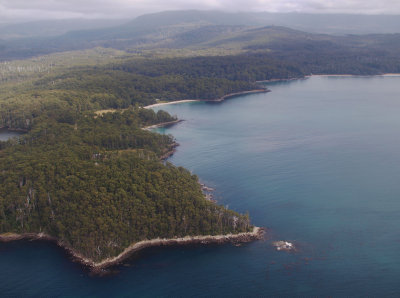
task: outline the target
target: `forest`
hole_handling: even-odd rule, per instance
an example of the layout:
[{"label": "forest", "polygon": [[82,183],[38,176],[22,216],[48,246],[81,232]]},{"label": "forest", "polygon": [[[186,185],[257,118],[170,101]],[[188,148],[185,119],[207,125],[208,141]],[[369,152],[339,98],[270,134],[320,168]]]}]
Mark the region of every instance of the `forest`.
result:
[{"label": "forest", "polygon": [[109,113],[99,116],[92,113],[85,113],[70,123],[43,116],[35,123],[27,134],[0,144],[0,233],[34,233],[43,232],[54,237],[84,256],[97,261],[116,255],[132,243],[157,237],[168,238],[190,235],[210,235],[245,232],[251,229],[248,215],[240,215],[205,199],[198,182],[198,178],[183,168],[160,162],[160,157],[176,145],[172,136],[156,134],[143,129],[145,125],[174,120],[168,113],[139,108],[131,108],[124,111]]},{"label": "forest", "polygon": [[168,101],[186,99],[197,99],[210,100],[217,99],[227,94],[264,88],[264,86],[255,82],[265,80],[299,78],[313,74],[346,74],[365,75],[400,72],[399,59],[392,53],[380,55],[369,50],[366,54],[354,49],[343,52],[327,44],[320,44],[321,51],[309,46],[299,44],[293,48],[288,46],[286,51],[265,52],[220,56],[168,57],[120,57],[99,65],[82,65],[71,67],[62,67],[37,76],[30,75],[7,81],[0,85],[0,127],[30,129],[36,118],[43,115],[51,117],[73,119],[82,112],[104,109],[119,109],[137,105],[142,106],[152,104],[159,100]]}]

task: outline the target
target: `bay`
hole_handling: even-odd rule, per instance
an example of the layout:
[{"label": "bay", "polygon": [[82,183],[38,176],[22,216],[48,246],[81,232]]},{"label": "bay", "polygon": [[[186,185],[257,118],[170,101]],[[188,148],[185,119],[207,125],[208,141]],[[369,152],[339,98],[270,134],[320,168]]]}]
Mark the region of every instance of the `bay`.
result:
[{"label": "bay", "polygon": [[[266,239],[237,247],[229,245],[196,246],[153,248],[140,253],[118,268],[119,274],[103,277],[92,277],[77,264],[71,262],[63,251],[52,244],[41,242],[19,242],[0,244],[0,293],[5,296],[63,296],[67,297],[100,296],[138,296],[143,297],[166,296],[342,296],[397,296],[400,291],[400,216],[400,101],[398,89],[400,76],[354,77],[334,77],[314,76],[304,80],[267,84],[273,92],[236,97],[220,103],[193,102],[159,107],[186,121],[168,128],[157,129],[158,132],[172,134],[181,145],[169,161],[179,166],[184,166],[200,177],[201,181],[216,189],[214,196],[219,203],[239,212],[249,212],[253,224],[268,228]],[[277,252],[270,244],[276,240],[293,241],[298,249],[296,253]]]}]

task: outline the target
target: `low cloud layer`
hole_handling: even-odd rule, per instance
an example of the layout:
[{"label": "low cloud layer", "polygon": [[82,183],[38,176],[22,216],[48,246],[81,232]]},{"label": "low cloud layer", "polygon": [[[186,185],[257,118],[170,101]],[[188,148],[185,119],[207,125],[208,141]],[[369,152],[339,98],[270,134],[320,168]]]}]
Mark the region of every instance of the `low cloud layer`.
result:
[{"label": "low cloud layer", "polygon": [[108,18],[132,18],[142,14],[167,10],[199,9],[204,10],[220,10],[236,12],[239,11],[249,11],[290,12],[295,11],[299,12],[320,13],[346,13],[369,14],[400,14],[400,1],[396,0],[278,0],[205,0],[201,1],[185,0],[0,0],[0,20],[4,22],[21,21],[26,21],[46,19],[89,18],[87,19]]}]

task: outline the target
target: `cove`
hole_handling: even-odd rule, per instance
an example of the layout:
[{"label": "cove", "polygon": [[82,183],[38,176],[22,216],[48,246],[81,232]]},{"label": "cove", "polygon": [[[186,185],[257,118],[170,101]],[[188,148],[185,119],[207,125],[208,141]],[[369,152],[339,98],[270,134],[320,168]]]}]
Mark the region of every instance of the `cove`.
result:
[{"label": "cove", "polygon": [[[303,80],[267,84],[272,92],[236,97],[220,103],[193,102],[159,107],[186,120],[170,128],[160,128],[156,131],[174,135],[180,145],[169,161],[178,166],[184,166],[199,176],[203,183],[216,189],[214,196],[218,203],[240,212],[249,212],[253,225],[268,227],[267,239],[237,247],[231,245],[152,248],[140,253],[118,268],[119,274],[105,277],[91,277],[77,264],[70,262],[63,251],[48,243],[26,241],[0,244],[0,292],[5,296],[150,296],[343,296],[395,296],[399,293],[400,259],[400,216],[400,154],[400,101],[398,95],[399,77],[330,77],[316,76]],[[299,249],[296,253],[277,252],[270,244],[276,240],[293,241]]]}]

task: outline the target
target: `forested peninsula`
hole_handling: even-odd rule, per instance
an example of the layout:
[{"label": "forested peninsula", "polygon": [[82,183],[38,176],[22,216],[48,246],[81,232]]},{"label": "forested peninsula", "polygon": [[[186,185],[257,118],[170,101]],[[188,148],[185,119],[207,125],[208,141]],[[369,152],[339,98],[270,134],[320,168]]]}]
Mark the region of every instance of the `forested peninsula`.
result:
[{"label": "forested peninsula", "polygon": [[[171,136],[157,134],[141,129],[146,125],[176,120],[163,111],[156,112],[141,108],[130,108],[120,112],[107,113],[100,116],[89,112],[76,117],[73,124],[46,117],[38,119],[28,133],[16,139],[1,143],[0,160],[1,167],[0,176],[0,240],[6,241],[23,237],[39,239],[56,239],[60,245],[70,250],[80,260],[93,266],[107,259],[116,257],[133,244],[152,239],[171,239],[205,235],[204,240],[213,241],[211,236],[244,233],[233,239],[249,240],[258,238],[258,232],[254,233],[248,217],[229,210],[205,199],[196,176],[181,167],[176,167],[168,162],[162,163],[159,159],[177,145]],[[217,243],[222,238],[215,238]]]},{"label": "forested peninsula", "polygon": [[[184,169],[161,161],[173,153],[177,144],[172,136],[160,135],[142,128],[168,123],[175,123],[180,120],[163,111],[155,112],[142,106],[157,103],[159,98],[165,101],[190,98],[205,100],[221,100],[241,93],[264,92],[268,90],[253,82],[231,76],[230,72],[223,71],[224,65],[211,58],[214,70],[220,69],[214,78],[209,69],[204,69],[202,59],[196,63],[197,72],[185,76],[174,74],[163,68],[147,73],[160,62],[170,69],[177,61],[163,58],[138,60],[129,58],[117,63],[108,63],[102,66],[87,66],[61,69],[42,76],[8,77],[0,86],[0,127],[27,131],[19,138],[0,143],[0,240],[5,241],[24,238],[53,240],[73,254],[77,260],[94,268],[110,265],[122,259],[132,251],[154,245],[193,243],[221,243],[234,241],[245,242],[261,238],[262,232],[250,223],[249,215],[236,213],[206,199],[196,176]],[[189,61],[185,58],[178,63],[183,67]],[[238,74],[247,65],[243,64],[237,70]],[[131,65],[141,68],[131,70]]]}]

